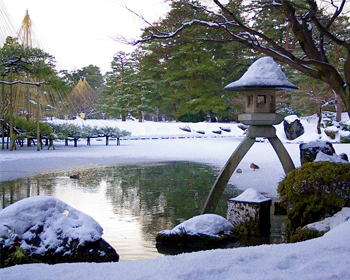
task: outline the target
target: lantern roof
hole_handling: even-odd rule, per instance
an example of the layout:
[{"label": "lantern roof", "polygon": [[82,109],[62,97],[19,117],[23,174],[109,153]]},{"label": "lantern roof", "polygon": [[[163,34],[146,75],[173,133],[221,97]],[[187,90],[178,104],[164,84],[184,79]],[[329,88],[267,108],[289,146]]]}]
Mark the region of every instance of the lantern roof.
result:
[{"label": "lantern roof", "polygon": [[243,91],[257,89],[267,89],[282,90],[297,89],[298,87],[292,83],[287,80],[286,75],[282,71],[279,65],[270,57],[262,57],[253,63],[244,74],[240,79],[225,86],[224,90]]}]

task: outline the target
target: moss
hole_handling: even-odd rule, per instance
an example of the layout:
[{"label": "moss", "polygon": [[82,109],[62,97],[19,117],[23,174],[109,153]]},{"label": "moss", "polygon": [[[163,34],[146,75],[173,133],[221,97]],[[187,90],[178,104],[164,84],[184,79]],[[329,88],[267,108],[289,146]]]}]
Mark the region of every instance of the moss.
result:
[{"label": "moss", "polygon": [[329,130],[325,129],[324,131],[326,135],[332,139],[335,139],[335,137],[337,133],[336,131]]},{"label": "moss", "polygon": [[349,136],[345,135],[341,135],[340,138],[340,142],[343,143],[350,143],[350,134]]},{"label": "moss", "polygon": [[260,230],[255,220],[249,220],[245,222],[237,225],[235,225],[233,232],[234,235],[241,237],[255,236],[259,236],[261,235]]},{"label": "moss", "polygon": [[294,234],[297,228],[322,219],[328,214],[332,215],[345,206],[350,206],[350,164],[327,162],[314,162],[310,163],[306,163],[300,168],[288,173],[284,180],[279,183],[278,190],[281,203],[287,206],[288,227],[291,234]]},{"label": "moss", "polygon": [[314,229],[303,228],[299,227],[296,231],[290,238],[290,242],[292,243],[299,242],[311,239],[316,238],[323,236],[325,232],[321,231],[318,231]]}]

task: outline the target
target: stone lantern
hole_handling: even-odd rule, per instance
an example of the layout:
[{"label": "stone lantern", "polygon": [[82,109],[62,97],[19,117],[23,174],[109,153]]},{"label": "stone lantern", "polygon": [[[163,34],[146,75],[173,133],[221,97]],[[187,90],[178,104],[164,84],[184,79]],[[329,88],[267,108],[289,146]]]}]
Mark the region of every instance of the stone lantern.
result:
[{"label": "stone lantern", "polygon": [[293,83],[289,82],[277,63],[270,57],[263,57],[253,63],[240,79],[227,85],[224,90],[244,92],[245,96],[245,113],[238,116],[238,120],[244,124],[250,125],[247,135],[233,153],[220,173],[214,184],[202,210],[202,214],[214,212],[217,204],[232,174],[245,155],[255,142],[257,137],[264,137],[268,139],[277,154],[286,174],[295,168],[293,163],[287,151],[280,140],[276,135],[276,130],[273,125],[277,125],[283,121],[284,117],[276,112],[276,92],[284,90],[298,89]]}]

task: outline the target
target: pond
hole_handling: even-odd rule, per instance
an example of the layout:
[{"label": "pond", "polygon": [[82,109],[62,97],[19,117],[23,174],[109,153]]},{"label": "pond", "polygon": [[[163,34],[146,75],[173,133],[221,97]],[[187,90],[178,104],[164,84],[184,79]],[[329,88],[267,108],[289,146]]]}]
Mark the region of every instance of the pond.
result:
[{"label": "pond", "polygon": [[[155,237],[160,230],[172,228],[181,222],[199,214],[217,174],[216,170],[206,165],[187,162],[176,162],[174,163],[161,163],[144,165],[122,166],[96,166],[89,168],[51,174],[46,174],[0,184],[1,201],[0,205],[1,209],[23,198],[38,195],[50,195],[93,217],[104,229],[103,238],[114,248],[120,256],[120,261],[125,261],[147,259],[159,256],[163,253],[168,254],[179,253],[170,251],[156,250]],[[242,193],[232,185],[228,185],[219,203],[216,213],[226,217],[227,211],[227,200]],[[271,240],[251,240],[248,244],[270,243]],[[74,174],[80,174],[80,179],[69,178]],[[276,240],[280,239],[278,234]]]}]

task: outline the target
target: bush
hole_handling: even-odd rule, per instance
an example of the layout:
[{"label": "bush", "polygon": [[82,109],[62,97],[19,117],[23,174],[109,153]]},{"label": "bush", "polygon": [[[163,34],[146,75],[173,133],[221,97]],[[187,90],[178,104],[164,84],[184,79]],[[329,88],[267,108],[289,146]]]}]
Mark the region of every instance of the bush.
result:
[{"label": "bush", "polygon": [[350,206],[350,164],[345,163],[323,162],[306,163],[300,168],[288,173],[284,180],[279,183],[278,190],[281,202],[287,210],[288,225],[289,233],[293,234],[297,228],[323,219],[327,214],[332,215],[339,211],[343,206]]},{"label": "bush", "polygon": [[315,238],[323,236],[325,232],[315,230],[315,229],[302,228],[298,227],[295,233],[295,234],[290,237],[290,242],[292,243],[299,242]]},{"label": "bush", "polygon": [[343,143],[350,143],[350,132],[348,131],[342,131],[340,135],[340,142]]}]

